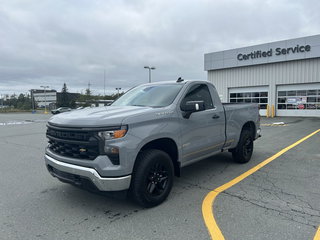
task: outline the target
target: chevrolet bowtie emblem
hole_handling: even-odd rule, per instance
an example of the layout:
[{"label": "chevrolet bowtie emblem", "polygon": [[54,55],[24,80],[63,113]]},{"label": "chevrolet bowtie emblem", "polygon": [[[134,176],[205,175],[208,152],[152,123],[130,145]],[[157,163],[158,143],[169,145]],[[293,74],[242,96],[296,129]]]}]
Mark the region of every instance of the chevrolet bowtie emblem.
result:
[{"label": "chevrolet bowtie emblem", "polygon": [[83,148],[80,148],[79,151],[82,152],[86,152],[87,150]]}]

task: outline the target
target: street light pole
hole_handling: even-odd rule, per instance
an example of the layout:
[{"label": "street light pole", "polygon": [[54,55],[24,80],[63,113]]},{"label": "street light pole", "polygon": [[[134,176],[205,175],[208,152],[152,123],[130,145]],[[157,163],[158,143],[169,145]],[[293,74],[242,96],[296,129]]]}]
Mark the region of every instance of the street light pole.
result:
[{"label": "street light pole", "polygon": [[119,97],[119,90],[120,92],[121,88],[116,88],[116,89],[118,92],[118,99]]},{"label": "street light pole", "polygon": [[47,111],[46,104],[47,106],[46,99],[46,89],[50,87],[48,86],[39,86],[43,88],[44,88],[45,104],[45,109],[44,113],[47,114],[48,112]]},{"label": "street light pole", "polygon": [[151,70],[155,70],[156,68],[155,67],[145,66],[144,67],[144,68],[149,70],[149,83],[151,83]]}]

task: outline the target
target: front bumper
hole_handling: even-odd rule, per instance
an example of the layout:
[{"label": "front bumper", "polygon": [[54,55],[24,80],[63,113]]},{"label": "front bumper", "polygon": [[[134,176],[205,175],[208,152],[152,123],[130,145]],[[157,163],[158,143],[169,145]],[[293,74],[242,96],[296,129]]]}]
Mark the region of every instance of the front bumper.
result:
[{"label": "front bumper", "polygon": [[[77,180],[82,178],[87,179],[92,182],[93,185],[100,191],[120,191],[129,189],[131,180],[131,175],[120,177],[114,177],[110,178],[102,177],[99,174],[96,170],[92,168],[84,167],[59,161],[58,161],[47,155],[45,155],[45,161],[48,169],[52,176],[56,177],[63,181],[72,183],[77,185]],[[59,170],[54,172],[53,169]],[[58,174],[61,172],[63,174]]]}]

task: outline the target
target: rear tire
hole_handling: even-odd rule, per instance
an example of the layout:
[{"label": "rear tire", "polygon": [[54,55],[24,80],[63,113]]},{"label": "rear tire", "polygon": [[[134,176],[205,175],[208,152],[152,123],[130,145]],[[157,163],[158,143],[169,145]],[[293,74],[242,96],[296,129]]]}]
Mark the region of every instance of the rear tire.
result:
[{"label": "rear tire", "polygon": [[172,189],[174,173],[174,169],[172,161],[168,154],[162,151],[155,149],[150,149],[142,152],[138,155],[136,164],[133,171],[133,175],[130,190],[130,194],[134,201],[140,205],[148,208],[156,206],[162,203],[167,197]]},{"label": "rear tire", "polygon": [[236,148],[232,150],[232,155],[234,160],[239,163],[245,163],[249,161],[250,161],[253,151],[253,137],[250,131],[245,129],[243,130],[242,130],[240,138],[238,144]]}]

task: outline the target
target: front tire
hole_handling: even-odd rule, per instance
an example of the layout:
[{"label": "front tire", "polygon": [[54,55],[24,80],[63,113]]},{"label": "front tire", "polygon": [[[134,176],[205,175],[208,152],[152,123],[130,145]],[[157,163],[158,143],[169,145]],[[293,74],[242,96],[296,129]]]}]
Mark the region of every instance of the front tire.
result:
[{"label": "front tire", "polygon": [[140,205],[147,208],[156,206],[162,203],[167,197],[172,189],[174,173],[174,169],[172,161],[168,154],[162,151],[155,149],[148,149],[139,153],[136,164],[133,171],[133,176],[130,189],[130,192],[133,199],[136,202]]},{"label": "front tire", "polygon": [[250,131],[245,129],[244,128],[241,133],[240,139],[236,148],[234,150],[233,148],[232,155],[234,160],[239,163],[244,163],[248,162],[251,158],[253,151],[253,137]]}]

